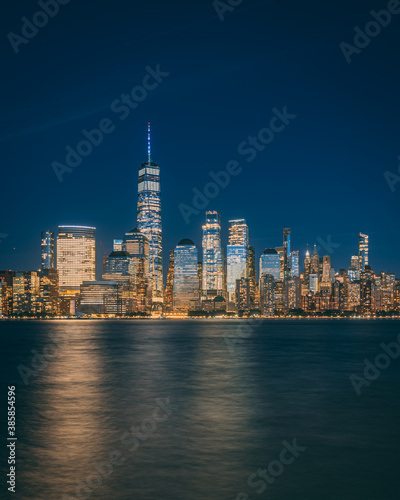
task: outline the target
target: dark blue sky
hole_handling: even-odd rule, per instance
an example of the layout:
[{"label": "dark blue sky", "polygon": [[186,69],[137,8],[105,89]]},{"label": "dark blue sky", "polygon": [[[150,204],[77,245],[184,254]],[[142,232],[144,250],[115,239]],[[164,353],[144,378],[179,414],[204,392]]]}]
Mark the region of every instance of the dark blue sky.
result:
[{"label": "dark blue sky", "polygon": [[[334,268],[348,267],[350,256],[356,251],[358,231],[370,234],[370,260],[374,270],[393,270],[400,276],[398,211],[400,203],[400,183],[391,191],[383,175],[387,170],[397,174],[400,151],[399,45],[400,37],[400,14],[392,16],[391,22],[348,64],[339,46],[341,42],[353,43],[355,25],[363,28],[372,18],[369,10],[386,8],[388,3],[377,0],[323,2],[309,1],[244,1],[221,21],[211,2],[118,1],[81,2],[70,0],[16,55],[7,36],[10,31],[21,35],[22,17],[32,18],[39,9],[37,2],[9,2],[3,6],[0,24],[2,64],[2,108],[0,138],[2,165],[0,233],[9,235],[0,242],[0,269],[32,270],[40,266],[40,231],[62,224],[96,225],[99,261],[105,248],[110,251],[113,239],[136,226],[137,170],[146,158],[146,123],[151,120],[153,158],[161,167],[165,257],[181,238],[190,237],[200,248],[203,213],[186,224],[178,208],[180,203],[191,205],[194,187],[201,190],[210,179],[209,172],[224,170],[228,161],[237,160],[243,169],[206,207],[221,212],[225,243],[229,218],[246,218],[258,257],[265,247],[281,245],[283,227],[291,227],[293,247],[299,249],[303,261],[306,244],[329,238],[340,246],[331,254]],[[54,161],[64,162],[67,144],[74,148],[83,137],[81,130],[97,128],[103,118],[111,118],[116,128],[73,172],[65,174],[60,184],[50,164]],[[275,109],[285,108],[297,117],[250,163],[237,152],[238,145],[268,125]],[[111,103],[143,81],[146,66],[157,67],[171,74],[122,121],[110,108]]]}]

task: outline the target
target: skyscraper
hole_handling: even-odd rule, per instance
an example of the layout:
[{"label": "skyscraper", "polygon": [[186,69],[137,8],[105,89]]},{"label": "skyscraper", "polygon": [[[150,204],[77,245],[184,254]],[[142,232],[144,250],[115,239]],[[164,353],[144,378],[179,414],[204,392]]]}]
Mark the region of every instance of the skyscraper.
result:
[{"label": "skyscraper", "polygon": [[291,229],[289,228],[284,228],[283,233],[283,265],[284,271],[283,276],[285,280],[289,278],[290,276],[290,267],[291,261],[290,263],[291,243]]},{"label": "skyscraper", "polygon": [[174,251],[170,249],[169,254],[169,263],[168,267],[166,283],[164,299],[164,305],[166,310],[168,311],[172,310],[173,304],[173,291],[174,269]]},{"label": "skyscraper", "polygon": [[152,283],[152,301],[163,303],[163,274],[162,251],[162,230],[161,207],[160,170],[159,166],[151,160],[150,123],[148,125],[148,155],[147,162],[143,163],[138,175],[138,192],[137,215],[137,223],[138,229],[148,238],[150,249],[150,275]]},{"label": "skyscraper", "polygon": [[199,295],[200,287],[198,269],[198,252],[196,247],[192,241],[188,239],[182,239],[175,248],[174,257],[174,270],[173,293],[173,309],[177,311],[185,312],[198,309],[199,305]]},{"label": "skyscraper", "polygon": [[265,249],[263,253],[260,257],[260,280],[263,275],[266,274],[272,275],[276,281],[281,280],[281,268],[280,257],[278,253],[275,249]]},{"label": "skyscraper", "polygon": [[364,271],[365,267],[365,266],[369,265],[369,236],[360,232],[359,235],[359,254],[358,252],[359,260],[359,270],[360,272]]},{"label": "skyscraper", "polygon": [[54,233],[50,231],[42,231],[41,234],[41,269],[54,269]]},{"label": "skyscraper", "polygon": [[250,291],[250,307],[255,308],[258,302],[258,292],[257,281],[256,262],[255,251],[254,247],[250,245],[249,248],[249,269]]},{"label": "skyscraper", "polygon": [[136,228],[125,234],[121,247],[123,251],[127,252],[132,257],[134,265],[136,286],[137,294],[138,308],[140,312],[148,312],[151,310],[152,282],[150,274],[150,247],[149,242],[146,236]]},{"label": "skyscraper", "polygon": [[202,270],[202,294],[204,299],[212,299],[219,295],[223,295],[223,256],[221,242],[221,233],[220,214],[215,211],[208,211],[206,214],[206,224],[202,226],[203,235],[202,240],[203,261]]},{"label": "skyscraper", "polygon": [[57,240],[57,268],[59,272],[59,284],[61,292],[74,291],[79,291],[81,284],[85,281],[91,281],[95,280],[95,228],[83,226],[59,226]]},{"label": "skyscraper", "polygon": [[294,277],[300,277],[299,258],[299,252],[298,250],[296,251],[292,251],[290,255],[291,255],[291,276]]},{"label": "skyscraper", "polygon": [[275,300],[274,292],[275,284],[275,277],[271,274],[263,274],[260,278],[260,311],[263,316],[274,316]]},{"label": "skyscraper", "polygon": [[310,259],[310,274],[314,274],[319,275],[320,265],[320,261],[318,252],[316,246],[316,244],[314,244],[314,248]]},{"label": "skyscraper", "polygon": [[249,231],[245,219],[229,220],[229,243],[227,247],[227,286],[228,304],[235,303],[236,279],[249,278]]},{"label": "skyscraper", "polygon": [[305,290],[309,288],[309,277],[311,270],[311,261],[309,251],[307,247],[306,255],[304,261],[304,288],[303,286],[304,290]]}]

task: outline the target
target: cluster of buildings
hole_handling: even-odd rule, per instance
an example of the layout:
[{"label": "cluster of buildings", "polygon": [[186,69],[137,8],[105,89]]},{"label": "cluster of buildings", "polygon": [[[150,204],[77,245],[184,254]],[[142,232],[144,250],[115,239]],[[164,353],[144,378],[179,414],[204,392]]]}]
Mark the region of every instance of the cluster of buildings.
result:
[{"label": "cluster of buildings", "polygon": [[0,315],[4,317],[86,315],[126,316],[145,315],[185,316],[190,315],[258,314],[265,317],[302,314],[332,314],[351,315],[398,314],[400,310],[400,280],[392,273],[374,273],[369,264],[369,237],[360,232],[357,254],[351,257],[348,269],[333,270],[330,254],[320,256],[315,245],[312,252],[307,251],[302,264],[298,251],[291,248],[291,228],[284,228],[282,246],[266,249],[258,259],[249,241],[249,229],[245,219],[229,220],[229,240],[226,249],[222,246],[220,213],[207,210],[202,231],[202,261],[195,243],[189,239],[182,239],[170,254],[165,286],[163,272],[160,167],[151,160],[150,125],[148,131],[148,158],[138,171],[137,227],[127,232],[121,239],[114,239],[112,252],[104,255],[101,281],[96,280],[95,228],[83,226],[59,226],[57,236],[51,231],[41,232],[41,269],[37,271],[0,271]]}]

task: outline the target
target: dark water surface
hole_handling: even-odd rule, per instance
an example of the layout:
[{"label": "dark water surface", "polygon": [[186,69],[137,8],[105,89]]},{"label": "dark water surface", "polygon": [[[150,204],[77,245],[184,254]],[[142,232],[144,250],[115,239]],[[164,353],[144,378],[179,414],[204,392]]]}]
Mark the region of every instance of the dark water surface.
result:
[{"label": "dark water surface", "polygon": [[[17,395],[17,493],[11,497],[20,499],[181,500],[255,500],[388,500],[400,498],[399,476],[400,454],[400,357],[357,395],[349,379],[352,373],[362,376],[365,357],[373,361],[382,350],[379,343],[395,341],[400,332],[399,321],[333,320],[254,321],[245,333],[247,338],[228,347],[224,337],[237,338],[238,326],[244,327],[245,322],[227,321],[50,321],[0,322],[2,398],[6,403],[8,385],[15,384]],[[299,447],[306,447],[292,463],[282,466],[278,462],[284,440],[292,445],[295,438]],[[278,475],[267,484],[257,476],[270,465]],[[6,464],[3,453],[0,499],[8,497],[5,484]],[[20,364],[32,370],[25,385],[17,369]],[[34,356],[35,352],[48,355],[45,367]],[[6,437],[6,413],[4,409],[3,437]],[[54,353],[54,342],[60,342],[58,352]],[[131,427],[140,434],[135,439]]]}]

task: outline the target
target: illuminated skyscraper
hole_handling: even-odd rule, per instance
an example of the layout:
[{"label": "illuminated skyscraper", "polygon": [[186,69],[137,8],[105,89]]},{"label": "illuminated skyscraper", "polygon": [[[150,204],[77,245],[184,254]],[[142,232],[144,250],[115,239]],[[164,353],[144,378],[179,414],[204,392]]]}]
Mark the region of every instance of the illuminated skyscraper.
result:
[{"label": "illuminated skyscraper", "polygon": [[162,251],[162,231],[161,208],[160,169],[158,165],[151,161],[150,124],[148,124],[148,157],[147,162],[143,163],[139,171],[138,180],[137,227],[147,237],[150,247],[150,273],[152,284],[152,301],[163,303],[163,274]]},{"label": "illuminated skyscraper", "polygon": [[266,274],[272,275],[276,281],[281,280],[281,266],[280,257],[278,253],[275,249],[265,249],[263,253],[260,257],[260,280],[263,275]]},{"label": "illuminated skyscraper", "polygon": [[260,277],[260,311],[263,316],[274,316],[275,300],[275,296],[274,292],[275,286],[275,277],[271,274],[265,274]]},{"label": "illuminated skyscraper", "polygon": [[360,232],[359,235],[359,254],[358,252],[359,260],[359,268],[360,272],[364,271],[365,267],[365,266],[369,265],[369,236],[364,234]]},{"label": "illuminated skyscraper", "polygon": [[196,247],[192,241],[188,239],[182,239],[175,248],[174,257],[174,270],[173,293],[173,309],[181,312],[198,309],[199,305],[199,296],[200,286],[198,270],[198,252]]},{"label": "illuminated skyscraper", "polygon": [[314,274],[319,275],[320,265],[320,261],[318,252],[316,246],[316,244],[314,244],[314,248],[310,259],[310,274]]},{"label": "illuminated skyscraper", "polygon": [[223,256],[221,242],[221,235],[220,214],[215,211],[208,211],[206,214],[206,223],[202,228],[203,232],[202,245],[203,254],[202,277],[202,297],[211,299],[219,295],[223,295]]},{"label": "illuminated skyscraper", "polygon": [[291,257],[291,276],[294,277],[300,277],[299,258],[299,252],[298,250],[296,251],[292,251],[290,255]]},{"label": "illuminated skyscraper", "polygon": [[121,247],[123,251],[127,252],[133,259],[136,286],[137,292],[138,310],[141,312],[147,312],[151,310],[151,298],[152,294],[151,290],[152,282],[150,274],[150,247],[149,242],[145,235],[136,228],[125,234]]},{"label": "illuminated skyscraper", "polygon": [[283,233],[283,267],[284,271],[283,273],[283,277],[286,281],[290,276],[290,267],[291,261],[290,263],[291,243],[291,229],[289,228],[284,228]]},{"label": "illuminated skyscraper", "polygon": [[255,250],[253,246],[249,245],[249,269],[250,291],[250,307],[255,308],[258,301],[258,293],[257,280],[256,263]]},{"label": "illuminated skyscraper", "polygon": [[249,277],[249,231],[245,219],[229,220],[229,243],[227,247],[227,285],[228,303],[235,303],[236,280]]},{"label": "illuminated skyscraper", "polygon": [[304,261],[304,282],[303,280],[304,289],[308,289],[309,287],[309,277],[311,269],[310,267],[311,265],[310,253],[307,247],[306,255]]},{"label": "illuminated skyscraper", "polygon": [[357,255],[351,257],[351,264],[348,271],[350,282],[352,282],[360,279],[359,258]]},{"label": "illuminated skyscraper", "polygon": [[169,253],[169,263],[168,267],[166,285],[164,299],[164,305],[167,311],[172,310],[173,304],[173,291],[174,269],[174,251],[170,250]]},{"label": "illuminated skyscraper", "polygon": [[95,280],[95,228],[83,226],[59,226],[57,240],[57,268],[59,272],[59,284],[61,292],[78,291],[83,281],[91,281]]},{"label": "illuminated skyscraper", "polygon": [[41,234],[41,265],[42,269],[54,269],[54,233],[50,231],[43,231]]}]

